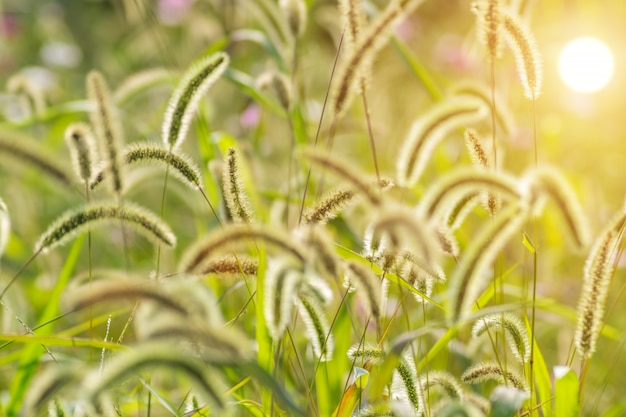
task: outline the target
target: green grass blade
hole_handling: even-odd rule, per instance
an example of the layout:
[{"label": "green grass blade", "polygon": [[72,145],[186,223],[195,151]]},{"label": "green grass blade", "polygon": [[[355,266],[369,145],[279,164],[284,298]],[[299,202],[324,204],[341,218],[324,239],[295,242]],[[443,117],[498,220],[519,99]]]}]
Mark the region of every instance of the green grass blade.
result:
[{"label": "green grass blade", "polygon": [[255,79],[244,73],[231,68],[226,70],[223,76],[224,77],[234,83],[243,93],[247,95],[279,117],[285,117],[285,111],[276,99],[261,91],[255,86]]},{"label": "green grass blade", "polygon": [[564,366],[554,366],[555,386],[554,411],[554,417],[577,417],[579,414],[578,397],[579,399],[579,382],[576,375],[571,368]]},{"label": "green grass blade", "polygon": [[[533,363],[533,371],[534,381],[529,381],[529,385],[533,383],[536,389],[532,389],[532,396],[531,400],[534,407],[535,403],[542,412],[544,417],[552,417],[551,397],[552,399],[552,388],[550,375],[544,359],[536,340],[532,340],[534,356],[531,360]],[[530,324],[527,318],[524,320],[527,332],[531,335],[530,328]],[[526,371],[528,375],[530,372],[529,364],[526,364]],[[536,411],[531,415],[538,415]]]},{"label": "green grass blade", "polygon": [[[42,352],[42,347],[37,342],[26,346],[22,353],[22,358],[10,388],[10,398],[6,412],[7,417],[14,417],[18,415],[27,389],[34,374],[38,366]],[[50,321],[59,314],[59,300],[72,275],[80,254],[86,235],[80,235],[74,242],[72,247],[54,287],[50,295],[48,303],[41,316],[38,323],[44,323]],[[48,336],[52,334],[54,327],[54,322],[48,326],[44,327],[37,331],[39,336]]]}]

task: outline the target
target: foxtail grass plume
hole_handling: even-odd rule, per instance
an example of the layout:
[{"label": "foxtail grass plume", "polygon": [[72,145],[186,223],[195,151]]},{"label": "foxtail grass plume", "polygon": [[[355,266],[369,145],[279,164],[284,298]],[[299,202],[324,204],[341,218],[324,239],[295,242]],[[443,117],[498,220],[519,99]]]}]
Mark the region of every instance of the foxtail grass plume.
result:
[{"label": "foxtail grass plume", "polygon": [[525,209],[518,204],[512,203],[500,211],[498,215],[474,237],[469,246],[465,251],[460,263],[449,281],[448,290],[449,303],[448,308],[448,319],[455,324],[458,320],[462,321],[474,306],[479,295],[486,285],[485,272],[510,238],[522,228],[527,216]]},{"label": "foxtail grass plume", "polygon": [[375,318],[379,318],[383,312],[381,310],[382,299],[381,288],[381,279],[370,269],[360,264],[353,262],[348,262],[344,282],[344,286],[350,290],[355,290],[363,302],[369,315],[370,314]]},{"label": "foxtail grass plume", "polygon": [[229,57],[224,51],[200,58],[194,62],[185,73],[169,100],[162,127],[162,139],[165,147],[172,151],[177,149],[182,143],[186,137],[192,119],[200,101],[209,88],[225,71],[229,63]]},{"label": "foxtail grass plume", "polygon": [[455,258],[459,255],[460,249],[457,241],[453,235],[451,230],[446,226],[440,223],[435,229],[436,236],[440,247],[443,252]]},{"label": "foxtail grass plume", "polygon": [[486,107],[477,100],[463,98],[465,99],[454,99],[438,104],[414,122],[401,147],[397,161],[397,175],[400,185],[410,187],[415,186],[431,158],[435,147],[448,133],[459,127],[465,127],[469,124],[479,121],[487,115]]},{"label": "foxtail grass plume", "polygon": [[340,260],[334,251],[334,243],[326,231],[321,227],[313,225],[304,225],[296,230],[296,237],[307,250],[309,254],[308,265],[313,269],[320,272],[322,276],[334,279],[340,275],[341,271]]},{"label": "foxtail grass plume", "polygon": [[50,152],[42,148],[41,144],[29,137],[13,132],[0,130],[0,156],[7,159],[10,163],[16,160],[22,163],[35,167],[45,175],[65,185],[72,186],[75,182],[74,178],[63,165],[57,162],[54,158],[50,156]]},{"label": "foxtail grass plume", "polygon": [[208,234],[197,241],[183,253],[182,259],[177,270],[187,273],[198,274],[206,268],[206,264],[211,262],[214,258],[214,256],[226,250],[232,250],[232,247],[252,245],[256,239],[270,245],[282,254],[289,254],[299,261],[302,265],[306,264],[306,258],[305,252],[298,243],[293,241],[290,237],[279,231],[269,230],[253,224],[248,225],[228,225],[223,228]]},{"label": "foxtail grass plume", "polygon": [[330,327],[324,314],[324,310],[320,304],[313,298],[309,297],[301,293],[296,302],[299,313],[305,325],[307,337],[311,343],[315,356],[317,356],[321,362],[331,361],[334,349],[334,337],[330,331]]},{"label": "foxtail grass plume", "polygon": [[518,72],[526,97],[532,100],[537,99],[540,94],[542,85],[542,62],[537,48],[535,39],[517,18],[512,15],[504,14],[503,27],[507,44],[515,56]]},{"label": "foxtail grass plume", "polygon": [[26,110],[28,116],[35,115],[41,115],[44,113],[46,106],[44,92],[41,87],[36,84],[31,78],[22,73],[18,73],[7,80],[6,89],[8,93],[24,98]]},{"label": "foxtail grass plume", "polygon": [[297,38],[301,36],[305,31],[307,19],[307,6],[304,0],[279,0],[279,5],[286,17],[290,29],[293,36]]},{"label": "foxtail grass plume", "polygon": [[361,0],[339,0],[338,4],[342,19],[342,22],[345,29],[345,37],[349,51],[350,50],[355,47],[359,39],[365,23],[365,15]]},{"label": "foxtail grass plume", "polygon": [[[343,187],[329,192],[317,203],[312,207],[306,209],[303,216],[304,223],[311,223],[324,224],[333,219],[343,210],[358,199],[358,193],[350,187]],[[379,185],[381,191],[384,191],[394,186],[393,180],[385,178],[381,178]]]},{"label": "foxtail grass plume", "polygon": [[322,225],[333,219],[354,199],[355,195],[354,191],[350,188],[345,187],[329,192],[313,207],[306,209],[303,216],[303,223],[310,223]]},{"label": "foxtail grass plume", "polygon": [[204,268],[197,272],[201,274],[215,274],[219,276],[224,275],[238,275],[242,274],[247,275],[256,275],[258,270],[258,261],[248,258],[239,256],[235,258],[233,255],[219,258],[210,261],[204,264]]},{"label": "foxtail grass plume", "polygon": [[238,223],[251,223],[253,216],[251,206],[247,195],[244,189],[243,183],[240,172],[237,152],[233,148],[229,148],[227,153],[226,168],[223,172],[223,184],[224,197],[230,214],[234,221]]},{"label": "foxtail grass plume", "polygon": [[[473,165],[478,169],[487,169],[492,168],[493,164],[484,148],[480,137],[474,129],[469,128],[465,130],[465,143],[469,153]],[[491,215],[495,214],[498,204],[495,194],[487,193],[484,197],[484,203]]]},{"label": "foxtail grass plume", "polygon": [[256,84],[260,89],[267,90],[277,98],[283,109],[287,112],[291,109],[293,98],[291,83],[288,77],[282,73],[274,71],[270,71],[263,74],[257,79]]},{"label": "foxtail grass plume", "polygon": [[503,198],[519,201],[521,197],[518,180],[512,176],[503,172],[496,173],[489,171],[472,168],[460,168],[443,175],[430,186],[420,201],[417,209],[427,218],[439,219],[441,211],[447,207],[455,207],[460,199],[464,201],[469,197],[473,197],[476,193],[485,192],[497,193]]},{"label": "foxtail grass plume", "polygon": [[437,233],[434,227],[415,211],[398,207],[396,208],[382,211],[374,223],[374,235],[378,235],[383,237],[385,244],[384,248],[391,251],[398,250],[407,250],[414,251],[430,265],[434,265],[436,260],[436,249],[439,245],[437,239]]},{"label": "foxtail grass plume", "polygon": [[3,199],[0,197],[0,258],[1,258],[8,242],[10,232],[11,224],[8,209]]},{"label": "foxtail grass plume", "polygon": [[[453,84],[450,88],[449,91],[452,96],[470,97],[479,100],[485,107],[490,108],[492,104],[491,92],[489,88],[474,81],[469,82],[462,82]],[[506,104],[506,100],[500,97],[498,93],[494,92],[498,105],[495,111],[495,117],[505,137],[511,136],[515,129],[515,124],[509,108]]]},{"label": "foxtail grass plume", "polygon": [[526,392],[530,392],[525,380],[523,376],[513,369],[508,368],[504,370],[494,361],[486,361],[476,364],[467,369],[463,374],[461,378],[463,382],[467,383],[474,384],[490,381],[496,381],[501,384],[510,385],[518,389]]},{"label": "foxtail grass plume", "polygon": [[465,219],[471,212],[474,207],[480,202],[480,192],[469,192],[460,198],[457,198],[453,204],[448,205],[448,208],[442,218],[441,222],[448,227],[451,232],[453,232],[459,228]]},{"label": "foxtail grass plume", "polygon": [[70,304],[73,310],[82,309],[100,302],[113,302],[119,300],[129,300],[134,302],[140,298],[156,302],[160,307],[183,316],[187,316],[189,312],[185,306],[173,298],[167,293],[156,287],[137,282],[128,282],[128,280],[112,279],[107,280],[101,280],[80,286],[69,295]]},{"label": "foxtail grass plume", "polygon": [[483,334],[489,329],[495,329],[504,333],[506,341],[516,358],[522,363],[528,363],[530,359],[530,340],[527,333],[526,328],[520,319],[516,316],[510,313],[504,313],[500,314],[494,314],[480,318],[474,324],[472,328],[472,336],[476,338]]},{"label": "foxtail grass plume", "polygon": [[352,184],[354,188],[363,194],[372,205],[377,206],[382,205],[382,200],[378,191],[378,187],[372,187],[369,183],[362,179],[362,175],[355,168],[351,167],[344,162],[333,157],[311,149],[310,149],[305,152],[305,156],[313,163],[331,171],[341,178],[346,180]]},{"label": "foxtail grass plume", "polygon": [[554,168],[550,167],[542,167],[531,170],[525,177],[527,181],[525,191],[530,194],[527,197],[531,203],[538,201],[539,197],[536,193],[543,193],[554,200],[559,210],[562,217],[565,221],[569,232],[577,248],[581,249],[587,247],[590,243],[591,239],[589,226],[580,203],[574,191],[561,172]]},{"label": "foxtail grass plume", "polygon": [[416,415],[422,415],[424,411],[424,393],[422,387],[419,383],[414,362],[411,357],[405,355],[399,362],[393,374],[390,392],[391,399],[397,399],[408,402],[412,407]]},{"label": "foxtail grass plume", "polygon": [[109,185],[112,192],[118,196],[122,193],[124,184],[123,175],[123,162],[121,156],[121,148],[124,142],[122,127],[107,84],[104,78],[100,72],[93,70],[87,75],[87,87],[88,99],[93,103],[94,107],[90,114],[91,124],[94,128],[99,148],[99,153],[103,159],[106,171],[109,178]]},{"label": "foxtail grass plume", "polygon": [[587,360],[593,356],[603,323],[604,312],[608,295],[608,291],[615,269],[615,259],[622,241],[626,222],[626,208],[622,208],[613,218],[596,240],[590,252],[585,265],[583,283],[581,294],[578,305],[578,315],[577,326],[574,341],[578,353]]},{"label": "foxtail grass plume", "polygon": [[337,117],[341,117],[350,105],[353,95],[361,90],[363,75],[367,73],[376,55],[387,43],[391,35],[392,28],[406,15],[419,6],[422,0],[391,0],[388,5],[362,34],[350,52],[349,56],[345,59],[338,69],[336,81],[333,85],[331,95],[331,108]]},{"label": "foxtail grass plume", "polygon": [[94,138],[90,128],[86,124],[80,123],[69,125],[65,132],[65,140],[69,150],[74,171],[83,184],[88,185],[92,182],[95,172],[95,166],[98,159],[95,139]]},{"label": "foxtail grass plume", "polygon": [[71,388],[76,384],[83,379],[84,373],[81,367],[75,366],[57,366],[55,367],[47,368],[43,371],[34,379],[32,384],[29,388],[25,401],[25,411],[31,415],[49,415],[47,414],[39,414],[44,408],[51,401],[63,390]]},{"label": "foxtail grass plume", "polygon": [[499,0],[480,0],[472,3],[472,11],[477,15],[477,31],[480,42],[486,47],[489,60],[492,61],[500,57],[503,45],[502,36],[502,22],[503,20]]},{"label": "foxtail grass plume", "polygon": [[435,388],[441,391],[447,396],[452,399],[458,399],[462,401],[464,398],[464,393],[460,384],[454,376],[450,372],[438,370],[427,372],[429,374],[420,376],[420,385],[424,391],[428,391],[432,388]]},{"label": "foxtail grass plume", "polygon": [[159,368],[165,368],[172,372],[177,371],[185,375],[194,382],[195,387],[205,400],[211,401],[218,408],[225,406],[222,392],[226,391],[217,372],[207,372],[206,364],[189,354],[182,354],[179,348],[173,346],[141,345],[127,352],[117,355],[113,360],[109,361],[103,372],[94,371],[85,378],[83,389],[88,402],[97,405],[106,392],[112,389],[131,377],[138,375],[147,369],[153,370]]},{"label": "foxtail grass plume", "polygon": [[377,345],[368,343],[366,344],[356,344],[350,347],[347,352],[348,358],[356,365],[362,367],[368,364],[375,365],[381,363],[385,357],[385,353],[382,348]]},{"label": "foxtail grass plume", "polygon": [[146,209],[134,204],[128,204],[120,205],[108,203],[91,203],[79,209],[66,212],[53,222],[41,236],[35,245],[35,252],[41,251],[46,252],[73,239],[79,234],[86,232],[95,226],[99,226],[114,220],[120,220],[126,225],[133,226],[146,237],[152,241],[162,243],[168,246],[176,246],[176,237],[169,226],[160,218]]},{"label": "foxtail grass plume", "polygon": [[[168,167],[175,178],[179,180],[184,184],[195,190],[203,189],[201,176],[199,168],[193,163],[189,157],[183,154],[171,152],[163,148],[158,144],[146,142],[136,142],[126,147],[123,151],[123,159],[126,165],[145,164],[153,164],[164,167]],[[105,178],[106,174],[104,170],[100,170],[94,177],[93,181],[89,184],[91,189],[95,189]]]},{"label": "foxtail grass plume", "polygon": [[294,302],[297,297],[304,279],[304,274],[301,266],[290,259],[284,257],[269,263],[265,279],[265,309],[264,313],[270,335],[275,342],[279,342],[282,338],[293,316]]}]

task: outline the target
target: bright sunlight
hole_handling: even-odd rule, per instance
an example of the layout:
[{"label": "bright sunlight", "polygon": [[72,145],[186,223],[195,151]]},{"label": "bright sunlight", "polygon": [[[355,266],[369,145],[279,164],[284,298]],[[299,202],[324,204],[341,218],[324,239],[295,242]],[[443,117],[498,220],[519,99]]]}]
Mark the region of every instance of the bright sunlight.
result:
[{"label": "bright sunlight", "polygon": [[561,77],[565,84],[573,90],[578,92],[587,93],[598,91],[608,84],[613,74],[614,66],[613,55],[607,46],[602,42],[596,39],[588,37],[582,37],[573,40],[566,44],[561,53],[559,59],[559,70]]}]

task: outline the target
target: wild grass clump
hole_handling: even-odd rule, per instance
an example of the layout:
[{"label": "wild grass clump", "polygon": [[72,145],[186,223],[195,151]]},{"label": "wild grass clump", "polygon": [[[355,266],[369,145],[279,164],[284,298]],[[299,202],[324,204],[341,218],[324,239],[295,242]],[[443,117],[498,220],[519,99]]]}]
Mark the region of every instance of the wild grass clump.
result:
[{"label": "wild grass clump", "polygon": [[[554,64],[546,30],[565,33],[556,3],[488,0],[467,2],[250,0],[214,2],[93,2],[72,7],[59,0],[42,5],[26,0],[16,10],[10,1],[0,14],[0,26],[9,40],[0,61],[0,90],[0,396],[0,414],[8,416],[305,416],[320,417],[387,416],[556,417],[625,415],[623,357],[622,256],[626,211],[615,208],[623,197],[621,132],[616,104],[611,119],[601,115],[613,92],[586,98],[565,95],[548,71]],[[30,8],[36,9],[37,42],[26,37]]]}]

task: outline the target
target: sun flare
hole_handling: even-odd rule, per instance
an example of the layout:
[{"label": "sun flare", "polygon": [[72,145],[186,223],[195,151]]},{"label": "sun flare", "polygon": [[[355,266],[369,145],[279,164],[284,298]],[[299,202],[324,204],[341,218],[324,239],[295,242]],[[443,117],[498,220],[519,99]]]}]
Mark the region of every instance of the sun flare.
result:
[{"label": "sun flare", "polygon": [[596,39],[588,37],[582,37],[573,40],[566,44],[562,50],[559,59],[559,70],[561,78],[568,87],[575,91],[585,93],[589,93],[597,91],[606,86],[612,77],[614,69],[614,63],[613,56],[609,48],[602,42]]}]

